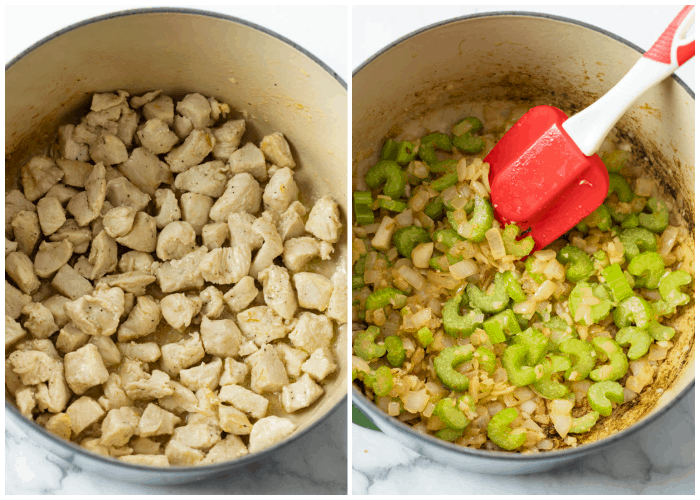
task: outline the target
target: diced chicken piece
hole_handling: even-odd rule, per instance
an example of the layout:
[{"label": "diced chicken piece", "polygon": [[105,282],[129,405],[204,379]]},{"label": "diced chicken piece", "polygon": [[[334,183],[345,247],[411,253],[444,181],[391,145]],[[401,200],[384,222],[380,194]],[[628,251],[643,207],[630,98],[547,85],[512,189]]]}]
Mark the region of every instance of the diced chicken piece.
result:
[{"label": "diced chicken piece", "polygon": [[166,123],[169,126],[173,124],[174,114],[174,106],[172,98],[166,95],[159,95],[158,97],[153,99],[148,102],[143,104],[143,115],[146,120],[159,119]]},{"label": "diced chicken piece", "polygon": [[262,197],[262,190],[257,182],[251,174],[247,173],[241,173],[235,175],[228,181],[225,192],[214,204],[211,209],[209,215],[212,220],[218,222],[227,221],[229,216],[233,213],[242,212],[255,213],[259,211]]},{"label": "diced chicken piece", "polygon": [[88,389],[97,385],[102,384],[107,381],[109,375],[100,355],[97,346],[89,343],[76,351],[66,354],[64,358],[65,377],[69,387],[76,394],[81,395]]},{"label": "diced chicken piece", "polygon": [[44,235],[49,236],[58,230],[66,222],[65,210],[58,199],[50,197],[44,197],[37,202],[37,210],[40,227]]},{"label": "diced chicken piece", "polygon": [[120,106],[122,110],[121,115],[117,123],[117,129],[116,136],[128,147],[132,147],[133,137],[139,124],[139,115],[128,107],[125,103]]},{"label": "diced chicken piece", "polygon": [[149,215],[143,212],[138,212],[135,217],[133,226],[127,235],[116,238],[117,242],[134,250],[145,252],[152,252],[156,250],[157,240],[157,229],[155,219]]},{"label": "diced chicken piece", "polygon": [[229,105],[218,101],[213,97],[209,97],[208,100],[210,104],[211,108],[211,124],[215,123],[220,117],[226,118],[231,111]]},{"label": "diced chicken piece", "polygon": [[183,220],[189,222],[194,229],[196,234],[200,235],[204,226],[209,222],[209,213],[214,202],[212,198],[196,193],[184,193],[180,199],[180,206]]},{"label": "diced chicken piece", "polygon": [[[120,274],[114,274],[101,278],[98,283],[103,283],[110,287],[120,287],[125,293],[125,301],[126,299],[126,294],[131,294],[134,296],[143,296],[146,292],[146,287],[157,279],[150,273],[139,271],[134,271]],[[125,305],[125,313],[130,313],[126,309],[126,302]]]},{"label": "diced chicken piece", "polygon": [[199,333],[195,332],[188,337],[178,342],[165,345],[161,347],[162,358],[161,359],[161,366],[165,372],[174,377],[183,369],[190,367],[202,360],[205,354],[200,337]]},{"label": "diced chicken piece", "polygon": [[77,223],[74,219],[69,219],[54,233],[48,239],[53,242],[61,241],[67,239],[73,244],[73,252],[80,254],[86,252],[92,239],[92,230],[88,227],[79,227]]},{"label": "diced chicken piece", "polygon": [[199,365],[188,369],[184,369],[180,371],[179,375],[181,383],[193,391],[197,391],[203,388],[207,388],[213,392],[218,387],[223,365],[221,358],[216,357],[209,363],[202,363]]},{"label": "diced chicken piece", "polygon": [[162,90],[157,90],[146,93],[142,96],[135,96],[130,99],[130,104],[133,109],[137,109],[148,103],[152,101],[157,97],[162,94]]},{"label": "diced chicken piece", "polygon": [[158,403],[161,407],[174,413],[193,412],[198,411],[198,401],[194,393],[183,385],[177,382],[171,380],[170,385],[173,390],[173,394],[159,399]]},{"label": "diced chicken piece", "polygon": [[253,230],[253,225],[256,220],[254,215],[244,212],[238,212],[230,215],[227,220],[230,239],[230,246],[234,247],[241,246],[247,246],[253,250],[261,247],[264,242],[263,237],[257,232]]},{"label": "diced chicken piece", "polygon": [[[5,280],[5,314],[16,320],[19,317],[24,306],[32,302],[32,296],[23,293]],[[8,265],[6,260],[6,271],[10,275]],[[40,286],[37,280],[37,288]]]},{"label": "diced chicken piece", "polygon": [[69,124],[67,125],[58,126],[58,134],[59,146],[58,151],[60,156],[65,159],[85,162],[89,159],[88,146],[83,144],[80,144],[73,140],[73,136],[75,129],[74,125]]},{"label": "diced chicken piece", "polygon": [[73,352],[87,344],[91,337],[91,336],[83,332],[72,323],[67,323],[61,330],[56,340],[56,346],[58,350],[65,354],[71,352]]},{"label": "diced chicken piece", "polygon": [[212,250],[201,260],[199,266],[202,276],[205,281],[221,285],[226,284],[233,284],[238,282],[247,275],[251,264],[251,253],[249,248],[237,246],[232,248],[231,247],[219,248]]},{"label": "diced chicken piece", "polygon": [[36,393],[35,387],[24,387],[16,391],[15,396],[15,402],[22,415],[32,420],[32,414],[36,406],[35,391]]},{"label": "diced chicken piece", "polygon": [[124,292],[119,288],[111,288],[104,284],[98,284],[92,295],[86,295],[65,306],[67,315],[76,326],[87,334],[95,336],[109,336],[116,332],[122,314],[124,310]]},{"label": "diced chicken piece", "polygon": [[199,296],[203,305],[200,313],[203,318],[215,319],[219,317],[224,310],[224,305],[223,294],[220,290],[213,286],[210,286],[200,292]]},{"label": "diced chicken piece", "polygon": [[77,436],[88,427],[97,422],[105,415],[105,412],[95,399],[86,396],[82,396],[71,404],[66,410],[66,412],[70,419],[71,428]]},{"label": "diced chicken piece", "polygon": [[161,183],[171,184],[173,181],[173,176],[167,164],[159,159],[154,153],[145,148],[136,148],[132,151],[128,160],[117,167],[120,172],[134,185],[139,189],[152,197],[156,192]]},{"label": "diced chicken piece", "polygon": [[172,434],[176,424],[182,422],[180,418],[152,403],[149,403],[142,415],[137,426],[135,434],[141,437],[147,437]]},{"label": "diced chicken piece", "polygon": [[331,320],[326,315],[318,315],[311,313],[305,312],[300,315],[292,333],[289,334],[289,338],[294,346],[308,353],[313,353],[316,349],[330,346],[334,331]]},{"label": "diced chicken piece", "polygon": [[107,186],[105,176],[105,167],[100,163],[96,164],[86,181],[86,190],[80,192],[71,198],[67,206],[67,211],[73,215],[79,226],[84,226],[100,216],[107,192]]},{"label": "diced chicken piece", "polygon": [[320,382],[337,369],[337,365],[333,361],[333,355],[329,348],[319,348],[313,352],[310,358],[305,362],[301,366],[302,371],[318,382]]},{"label": "diced chicken piece", "polygon": [[58,327],[55,322],[50,310],[40,303],[34,302],[25,305],[21,313],[25,315],[29,318],[24,322],[24,328],[30,331],[34,338],[41,339],[46,339],[58,331]]},{"label": "diced chicken piece", "polygon": [[28,211],[37,212],[37,207],[25,198],[21,191],[17,190],[13,190],[5,195],[5,221],[6,237],[14,238],[14,232],[11,223],[17,214],[23,211]]},{"label": "diced chicken piece", "polygon": [[61,358],[56,349],[52,341],[48,339],[33,339],[19,342],[15,347],[15,350],[20,351],[38,351],[46,354],[57,361],[61,361]]},{"label": "diced chicken piece", "polygon": [[264,397],[257,394],[252,391],[237,385],[226,385],[221,388],[219,392],[219,399],[223,402],[229,403],[235,408],[257,419],[264,417],[267,411],[269,401]]},{"label": "diced chicken piece", "polygon": [[102,277],[106,274],[112,272],[116,269],[118,260],[117,251],[117,244],[115,240],[107,234],[107,230],[102,230],[93,241],[88,261],[93,266],[90,279],[94,280]]},{"label": "diced chicken piece", "polygon": [[118,90],[117,93],[97,93],[93,94],[91,106],[91,111],[98,112],[120,105],[125,102],[129,95],[125,90]]},{"label": "diced chicken piece", "polygon": [[258,278],[263,285],[265,303],[286,320],[292,320],[297,309],[297,302],[292,287],[288,271],[284,268],[276,265],[272,265],[259,273]]},{"label": "diced chicken piece", "polygon": [[[106,457],[110,457],[110,448],[101,444],[100,438],[86,438],[81,441],[80,446],[92,453]],[[129,458],[130,456],[119,457],[121,458]]]},{"label": "diced chicken piece", "polygon": [[116,135],[118,128],[117,121],[121,115],[121,106],[117,105],[100,111],[91,111],[81,119],[81,121],[96,130],[100,129]]},{"label": "diced chicken piece", "polygon": [[51,416],[44,427],[53,434],[63,439],[70,440],[72,430],[70,417],[65,413],[58,413]]},{"label": "diced chicken piece", "polygon": [[202,243],[210,250],[222,247],[229,235],[229,230],[228,225],[224,222],[219,222],[215,223],[207,224],[202,228]]},{"label": "diced chicken piece", "polygon": [[5,348],[6,352],[13,345],[27,336],[27,332],[22,328],[22,326],[11,317],[5,314]]},{"label": "diced chicken piece", "polygon": [[94,289],[90,282],[82,276],[70,266],[66,264],[58,271],[51,284],[58,292],[73,300],[76,300],[84,296],[92,293]]},{"label": "diced chicken piece", "polygon": [[133,342],[126,343],[119,342],[116,345],[123,356],[143,362],[147,362],[149,363],[157,361],[161,355],[160,347],[154,342],[137,343]]},{"label": "diced chicken piece", "polygon": [[299,201],[294,201],[289,206],[286,211],[282,213],[277,223],[278,232],[283,241],[293,238],[297,238],[303,236],[305,229],[305,225],[303,217],[306,213],[306,208]]},{"label": "diced chicken piece", "polygon": [[138,271],[141,272],[153,274],[154,271],[153,267],[154,259],[149,253],[132,250],[123,254],[119,261],[118,267],[121,272],[125,273]]},{"label": "diced chicken piece", "polygon": [[17,214],[11,223],[16,241],[18,245],[19,251],[29,256],[33,254],[37,244],[41,238],[42,232],[40,227],[39,218],[36,212],[28,211],[22,211]]},{"label": "diced chicken piece", "polygon": [[214,320],[204,317],[201,324],[201,336],[205,352],[214,356],[229,357],[236,356],[243,339],[240,331],[234,320],[229,319],[219,320]]},{"label": "diced chicken piece", "polygon": [[154,118],[147,121],[143,127],[139,130],[136,133],[143,146],[151,152],[155,154],[164,154],[169,152],[179,141],[178,136],[170,130],[167,124],[158,118]]},{"label": "diced chicken piece", "polygon": [[229,433],[226,438],[215,445],[211,448],[202,462],[201,465],[206,465],[233,460],[247,455],[248,451],[244,443],[238,436]]},{"label": "diced chicken piece", "polygon": [[169,384],[170,380],[169,375],[159,370],[155,369],[148,378],[142,379],[127,383],[124,388],[127,396],[133,400],[150,400],[162,398],[173,394],[174,390]]},{"label": "diced chicken piece", "polygon": [[285,343],[281,342],[275,345],[278,355],[284,364],[287,372],[291,377],[296,378],[300,376],[302,371],[301,367],[304,362],[309,358],[309,354],[299,349],[294,348]]},{"label": "diced chicken piece", "polygon": [[39,289],[40,283],[35,273],[34,267],[31,261],[27,255],[21,252],[11,252],[6,258],[6,272],[19,288],[25,293],[31,295]]},{"label": "diced chicken piece", "polygon": [[250,434],[249,449],[249,453],[256,453],[270,447],[283,440],[294,432],[296,427],[290,420],[273,416],[269,416],[259,420],[254,424]]},{"label": "diced chicken piece", "polygon": [[80,144],[91,145],[97,142],[98,135],[99,129],[86,123],[79,123],[75,128],[73,132],[73,139],[76,143]]},{"label": "diced chicken piece", "polygon": [[197,193],[211,197],[216,198],[220,197],[225,191],[228,178],[226,174],[226,167],[223,162],[218,160],[205,163],[195,166],[180,174],[175,178],[174,187],[182,191]]},{"label": "diced chicken piece", "polygon": [[163,317],[167,323],[177,330],[181,331],[188,327],[194,317],[198,314],[202,306],[202,300],[197,296],[192,295],[188,296],[183,293],[175,293],[163,297],[160,304]]},{"label": "diced chicken piece", "polygon": [[200,262],[207,253],[207,248],[203,246],[186,255],[181,259],[168,261],[160,265],[155,271],[157,282],[163,293],[169,293],[180,290],[203,287],[204,283],[199,266]]},{"label": "diced chicken piece", "polygon": [[128,445],[134,450],[134,454],[141,455],[162,455],[163,451],[162,451],[160,443],[150,438],[132,437]]},{"label": "diced chicken piece", "polygon": [[141,211],[147,206],[150,201],[150,196],[138,188],[125,177],[120,177],[107,182],[107,198],[114,207],[125,206],[133,208],[137,211]]},{"label": "diced chicken piece", "polygon": [[165,456],[170,464],[173,466],[192,466],[199,465],[201,461],[205,458],[205,453],[199,450],[186,445],[183,443],[175,439],[170,439],[165,448]]},{"label": "diced chicken piece", "polygon": [[251,390],[259,394],[266,393],[273,393],[290,383],[284,365],[280,359],[275,348],[271,345],[264,345],[256,352],[247,358],[246,363],[251,367]]},{"label": "diced chicken piece", "polygon": [[270,162],[281,168],[287,167],[293,169],[296,165],[291,153],[290,148],[283,134],[279,132],[274,133],[264,137],[261,142],[260,147],[264,154],[266,159]]},{"label": "diced chicken piece", "polygon": [[6,357],[5,362],[5,385],[6,391],[14,397],[19,390],[25,387],[21,381],[21,377],[13,371],[12,364]]},{"label": "diced chicken piece", "polygon": [[215,144],[216,140],[212,134],[207,130],[196,130],[192,131],[182,144],[171,151],[165,156],[165,160],[173,173],[181,173],[196,165],[200,164],[204,159],[212,150]]},{"label": "diced chicken piece", "polygon": [[155,194],[155,201],[158,212],[156,219],[157,228],[161,229],[168,225],[171,222],[179,220],[181,216],[181,212],[178,203],[178,201],[173,192],[169,189],[158,189]]},{"label": "diced chicken piece", "polygon": [[79,188],[84,188],[87,180],[93,168],[92,164],[86,162],[69,159],[60,158],[55,161],[57,165],[64,173],[62,180],[62,182],[67,185]]},{"label": "diced chicken piece", "polygon": [[342,270],[337,270],[331,278],[333,285],[333,290],[326,313],[329,317],[337,322],[341,325],[347,323],[347,274]]},{"label": "diced chicken piece", "polygon": [[197,423],[193,424],[191,423],[184,426],[178,427],[173,432],[172,440],[178,441],[192,448],[205,450],[210,448],[221,440],[221,435],[219,429],[207,424]]},{"label": "diced chicken piece", "polygon": [[[6,236],[5,239],[5,254],[6,258],[10,253],[17,251],[18,244],[16,242],[9,240]],[[226,225],[223,223],[216,223],[218,224],[222,224]],[[227,225],[226,227],[226,231],[228,231]]]},{"label": "diced chicken piece", "polygon": [[259,349],[258,345],[254,341],[250,340],[243,343],[239,349],[239,354],[238,352],[239,357],[246,357],[258,351]]},{"label": "diced chicken piece", "polygon": [[178,114],[179,115],[175,115],[174,122],[172,128],[173,130],[180,140],[186,139],[194,129],[194,127],[192,123],[189,119]]},{"label": "diced chicken piece", "polygon": [[[73,244],[68,240],[64,240],[60,242],[53,243],[42,241],[34,261],[34,268],[37,275],[42,278],[48,278],[58,271],[61,267],[67,263],[73,254]],[[115,249],[115,258],[116,256],[116,247]]]},{"label": "diced chicken piece", "polygon": [[65,326],[70,321],[65,310],[65,305],[71,301],[67,298],[60,295],[53,295],[42,301],[42,304],[50,310],[54,318],[54,320],[59,327]]},{"label": "diced chicken piece", "polygon": [[284,249],[282,240],[278,233],[274,223],[261,217],[254,222],[252,227],[253,231],[259,234],[264,239],[264,243],[256,255],[250,267],[249,273],[252,277],[257,278],[259,273],[263,270],[271,266],[275,258],[282,254]]},{"label": "diced chicken piece", "polygon": [[321,257],[322,260],[329,260],[332,252],[333,254],[333,246],[329,243],[324,241],[320,241],[310,237],[288,239],[284,244],[283,261],[285,265],[290,271],[297,272],[303,269],[308,262],[317,257]]},{"label": "diced chicken piece", "polygon": [[196,130],[201,130],[213,124],[213,120],[211,118],[211,112],[212,112],[210,103],[205,97],[197,93],[185,95],[187,96],[176,104],[176,108],[179,113],[190,120]]},{"label": "diced chicken piece", "polygon": [[[98,401],[103,409],[106,411],[127,406],[133,406],[133,401],[125,393],[122,378],[119,374],[111,373],[107,381],[103,386],[104,396],[100,397]],[[135,366],[139,366],[138,362],[126,358],[120,369],[120,374]],[[148,376],[144,371],[143,373],[144,378]]]},{"label": "diced chicken piece", "polygon": [[299,190],[293,178],[293,172],[287,167],[277,170],[271,178],[266,187],[263,195],[263,199],[266,210],[271,210],[279,214],[285,212],[293,201],[297,199],[299,194]]},{"label": "diced chicken piece", "polygon": [[238,147],[246,128],[244,119],[229,121],[219,127],[212,129],[212,133],[216,140],[216,144],[212,152],[213,156],[218,160],[227,161],[231,155]]},{"label": "diced chicken piece", "polygon": [[224,361],[223,371],[219,381],[219,385],[222,386],[234,384],[235,385],[243,385],[249,372],[249,367],[244,363],[237,361],[231,357],[227,357]]},{"label": "diced chicken piece", "polygon": [[297,381],[282,388],[282,394],[281,401],[286,412],[291,413],[307,407],[314,403],[324,392],[322,388],[307,374],[306,374]]},{"label": "diced chicken piece", "polygon": [[116,238],[126,236],[132,229],[137,212],[134,208],[127,206],[120,206],[110,209],[102,218],[102,222],[105,232],[112,238]]},{"label": "diced chicken piece", "polygon": [[162,260],[181,259],[196,248],[196,235],[194,230],[190,223],[182,221],[175,221],[165,226],[158,236],[156,248],[156,254]]},{"label": "diced chicken piece", "polygon": [[34,201],[46,194],[51,187],[62,179],[64,175],[63,171],[58,167],[53,159],[43,156],[35,156],[22,166],[21,171],[21,182],[24,189],[24,195],[28,201]]},{"label": "diced chicken piece", "polygon": [[339,239],[342,226],[340,219],[338,205],[331,197],[327,195],[317,201],[311,210],[305,227],[306,231],[320,239],[332,243],[336,243]]},{"label": "diced chicken piece", "polygon": [[124,162],[128,159],[128,155],[125,144],[115,135],[110,133],[101,132],[94,143],[90,145],[89,152],[90,158],[96,163],[101,162],[105,165],[113,165]]},{"label": "diced chicken piece", "polygon": [[228,159],[228,168],[232,174],[249,173],[257,180],[263,183],[267,178],[267,172],[265,158],[262,152],[252,143],[247,143],[246,145],[232,153]]},{"label": "diced chicken piece", "polygon": [[229,308],[232,312],[236,313],[246,308],[257,296],[259,292],[255,285],[255,281],[251,276],[246,276],[240,280],[237,284],[224,294],[223,298]]},{"label": "diced chicken piece", "polygon": [[287,336],[289,329],[282,319],[272,308],[265,306],[251,307],[237,315],[237,320],[243,333],[248,339],[252,340],[259,346]]},{"label": "diced chicken piece", "polygon": [[121,353],[114,341],[109,337],[102,337],[92,336],[89,342],[97,347],[104,364],[108,367],[118,366],[121,362]]},{"label": "diced chicken piece", "polygon": [[171,465],[166,455],[137,454],[132,455],[122,456],[117,459],[119,460],[131,464],[152,466],[155,467],[168,467]]},{"label": "diced chicken piece", "polygon": [[141,417],[133,407],[121,407],[123,408],[113,409],[108,412],[103,421],[101,428],[102,432],[100,441],[102,445],[117,447],[126,445],[135,432]]},{"label": "diced chicken piece", "polygon": [[324,311],[327,309],[333,289],[333,282],[318,273],[301,272],[296,274],[293,278],[299,301],[300,306],[304,308]]},{"label": "diced chicken piece", "polygon": [[[107,278],[103,278],[100,282],[104,282],[108,286],[117,286],[125,291],[124,313],[121,315],[120,320],[124,320],[128,318],[128,316],[133,308],[134,307],[136,295],[134,293],[128,292],[125,289],[132,285],[128,278],[124,279],[122,283],[117,279],[107,279],[113,276],[120,278],[124,275],[113,275]],[[138,286],[136,283],[132,286]]]},{"label": "diced chicken piece", "polygon": [[61,183],[57,183],[46,192],[45,198],[56,198],[61,204],[65,206],[79,191],[78,189],[71,187],[65,185]]},{"label": "diced chicken piece", "polygon": [[249,435],[252,428],[252,425],[244,413],[228,405],[219,405],[219,425],[223,431],[236,435]]}]

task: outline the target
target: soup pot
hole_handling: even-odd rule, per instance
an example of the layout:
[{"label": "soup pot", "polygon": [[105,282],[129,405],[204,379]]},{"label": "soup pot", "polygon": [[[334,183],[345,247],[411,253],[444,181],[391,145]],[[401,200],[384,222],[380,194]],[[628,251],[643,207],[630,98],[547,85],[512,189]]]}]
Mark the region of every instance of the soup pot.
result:
[{"label": "soup pot", "polygon": [[[306,205],[329,193],[346,212],[347,164],[347,91],[345,82],[313,55],[278,34],[243,20],[209,12],[185,9],[146,9],[120,12],[84,21],[51,35],[19,55],[6,66],[6,125],[5,130],[6,192],[18,186],[19,169],[32,155],[44,153],[58,126],[86,113],[93,93],[123,89],[135,96],[158,88],[175,97],[197,92],[229,104],[236,114],[246,118],[248,128],[242,142],[259,142],[264,135],[280,130],[286,136],[299,166],[294,174]],[[198,480],[269,457],[313,430],[320,421],[341,406],[347,395],[347,334],[343,328],[337,335],[338,372],[324,387],[325,394],[313,407],[290,417],[297,425],[297,431],[287,440],[261,452],[232,461],[207,466],[159,468],[134,465],[92,454],[73,443],[60,439],[22,416],[14,405],[6,401],[6,417],[15,420],[25,433],[49,451],[86,470],[133,482],[165,484]],[[347,248],[343,241],[336,248],[334,263],[345,267]]]},{"label": "soup pot", "polygon": [[[384,138],[392,135],[391,128],[434,111],[468,101],[487,101],[491,100],[528,101],[544,100],[559,108],[582,110],[612,88],[634,64],[644,50],[604,30],[576,21],[554,16],[520,12],[503,12],[462,17],[426,27],[393,43],[363,63],[353,74],[353,114],[352,145],[354,186],[362,186],[361,178],[370,166],[377,162]],[[655,381],[632,402],[617,408],[612,417],[601,422],[588,434],[580,437],[578,447],[527,455],[495,452],[458,446],[418,432],[383,412],[357,388],[353,386],[353,401],[378,428],[407,447],[436,461],[478,472],[502,474],[519,474],[537,472],[575,461],[586,455],[599,452],[630,436],[659,417],[694,386],[694,303],[692,299],[671,323],[677,331],[673,346]],[[694,239],[694,143],[694,93],[674,75],[644,94],[616,125],[622,133],[628,135],[634,148],[641,148],[649,159],[647,172],[675,199],[681,221]]]}]

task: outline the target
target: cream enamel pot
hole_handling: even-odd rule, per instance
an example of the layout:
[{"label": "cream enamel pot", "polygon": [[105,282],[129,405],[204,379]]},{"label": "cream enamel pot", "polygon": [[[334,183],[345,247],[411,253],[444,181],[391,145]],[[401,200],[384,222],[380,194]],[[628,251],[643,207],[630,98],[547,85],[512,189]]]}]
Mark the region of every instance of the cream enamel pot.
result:
[{"label": "cream enamel pot", "polygon": [[[353,178],[359,178],[376,161],[384,138],[393,127],[431,111],[469,100],[532,100],[543,97],[558,107],[582,109],[597,99],[622,78],[644,51],[619,37],[598,28],[565,18],[532,13],[506,12],[463,17],[426,27],[393,43],[366,61],[353,74],[353,125],[352,136]],[[694,386],[694,303],[692,299],[671,323],[677,331],[673,346],[654,383],[633,402],[618,407],[612,417],[598,424],[591,433],[580,439],[578,447],[529,455],[501,453],[462,447],[419,433],[380,410],[357,387],[353,387],[353,401],[378,428],[407,447],[434,460],[473,471],[500,474],[520,474],[542,471],[571,462],[614,445],[658,418]],[[643,95],[617,125],[622,132],[633,132],[633,147],[643,149],[650,161],[648,172],[678,201],[682,222],[694,238],[695,195],[694,190],[694,93],[675,75]]]},{"label": "cream enamel pot", "polygon": [[[6,115],[5,120],[6,192],[18,186],[19,169],[32,155],[44,152],[57,127],[88,108],[92,93],[124,89],[133,95],[156,89],[175,96],[196,92],[215,97],[246,117],[248,129],[242,141],[256,141],[274,131],[282,131],[288,139],[298,165],[294,175],[307,206],[325,194],[331,194],[346,214],[347,162],[347,91],[345,82],[319,60],[290,41],[266,29],[242,20],[209,12],[183,9],[150,9],[120,12],[84,21],[47,37],[12,60],[6,67]],[[338,332],[336,350],[338,371],[324,386],[325,394],[313,407],[291,417],[298,427],[290,438],[262,452],[229,462],[209,466],[158,468],[133,465],[89,453],[73,443],[62,440],[21,416],[17,408],[6,400],[6,417],[15,420],[23,431],[44,448],[83,469],[127,481],[162,484],[199,480],[263,459],[312,432],[320,421],[342,406],[347,394],[347,333],[342,329]],[[341,267],[348,259],[343,239],[336,247],[333,263]]]}]

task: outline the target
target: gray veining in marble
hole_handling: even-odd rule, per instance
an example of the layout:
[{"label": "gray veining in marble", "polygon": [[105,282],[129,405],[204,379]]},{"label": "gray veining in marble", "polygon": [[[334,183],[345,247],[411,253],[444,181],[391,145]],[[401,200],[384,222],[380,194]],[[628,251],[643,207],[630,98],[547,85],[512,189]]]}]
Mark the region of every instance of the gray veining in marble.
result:
[{"label": "gray veining in marble", "polygon": [[343,404],[316,429],[303,438],[282,449],[274,459],[251,464],[244,468],[233,470],[219,477],[196,483],[168,486],[148,486],[115,481],[83,471],[62,459],[48,454],[30,441],[12,421],[6,419],[5,438],[5,494],[254,494],[345,494],[347,490],[347,404]]},{"label": "gray veining in marble", "polygon": [[473,473],[438,463],[417,454],[381,433],[353,425],[352,474],[352,494],[620,494],[695,494],[694,458],[695,445],[694,438],[695,398],[693,389],[666,414],[616,447],[601,454],[587,457],[577,463],[547,472],[522,476],[501,476]]}]

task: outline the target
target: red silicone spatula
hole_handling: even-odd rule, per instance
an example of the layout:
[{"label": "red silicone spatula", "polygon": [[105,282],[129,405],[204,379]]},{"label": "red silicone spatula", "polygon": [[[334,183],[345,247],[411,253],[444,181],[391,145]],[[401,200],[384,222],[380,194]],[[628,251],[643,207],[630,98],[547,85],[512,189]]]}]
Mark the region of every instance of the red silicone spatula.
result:
[{"label": "red silicone spatula", "polygon": [[484,160],[491,165],[489,177],[494,213],[501,224],[515,223],[534,238],[536,250],[543,248],[570,229],[600,206],[606,197],[609,182],[606,168],[599,156],[595,153],[613,126],[636,99],[648,89],[667,77],[695,54],[694,34],[686,33],[694,21],[694,6],[685,6],[651,48],[611,90],[589,107],[569,118],[561,111],[551,106],[537,106],[525,114],[502,138]]}]

